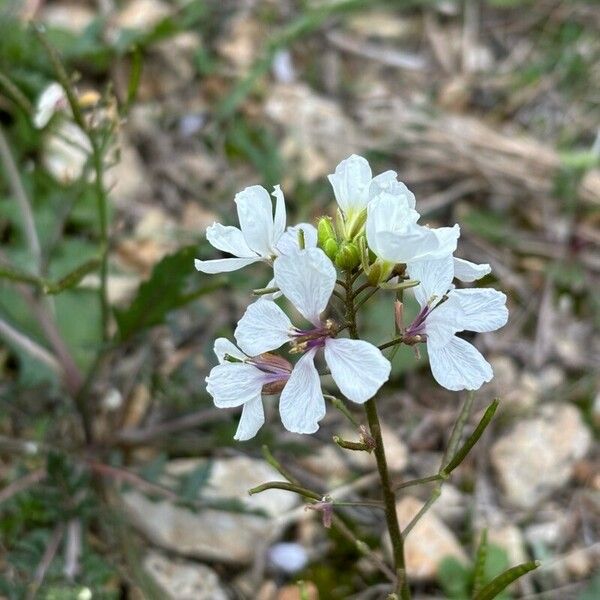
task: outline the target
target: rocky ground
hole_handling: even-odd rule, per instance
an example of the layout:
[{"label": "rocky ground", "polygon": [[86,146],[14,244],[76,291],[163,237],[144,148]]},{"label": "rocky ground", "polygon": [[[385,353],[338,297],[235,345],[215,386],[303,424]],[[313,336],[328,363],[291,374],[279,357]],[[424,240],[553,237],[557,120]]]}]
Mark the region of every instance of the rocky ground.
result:
[{"label": "rocky ground", "polygon": [[[19,7],[21,22],[34,17],[59,35],[69,66],[81,74],[77,86],[102,91],[110,80],[117,98],[125,98],[132,68],[131,44],[139,46],[144,62],[136,100],[118,132],[118,161],[107,175],[113,211],[109,293],[112,306],[125,307],[159,260],[185,245],[197,243],[214,219],[233,223],[233,194],[247,185],[281,183],[293,215],[303,221],[330,210],[332,198],[324,176],[352,152],[366,154],[381,171],[393,167],[414,193],[425,220],[436,225],[461,223],[463,257],[493,265],[491,284],[509,294],[510,322],[502,331],[477,336],[475,342],[494,366],[495,379],[479,391],[468,428],[473,428],[492,398],[501,398],[498,414],[475,451],[442,487],[440,496],[406,541],[407,568],[418,599],[448,597],[439,568],[451,556],[468,569],[483,529],[510,566],[533,558],[543,561],[540,569],[514,586],[511,597],[589,600],[600,596],[600,481],[597,438],[600,421],[600,351],[598,287],[600,280],[600,139],[598,101],[600,97],[600,11],[593,1],[476,2],[374,3],[368,9],[351,1],[325,13],[320,2],[231,1],[199,3],[153,0],[78,2],[28,0]],[[269,425],[253,443],[233,444],[236,414],[213,409],[202,383],[212,363],[211,340],[230,331],[248,298],[240,291],[259,280],[257,271],[187,306],[114,355],[97,384],[97,436],[118,451],[127,474],[114,476],[111,503],[126,518],[137,558],[135,574],[117,568],[110,584],[128,597],[146,597],[141,581],[149,575],[163,596],[179,600],[342,598],[384,598],[388,592],[378,568],[388,553],[381,514],[365,508],[348,508],[343,515],[371,550],[363,554],[292,495],[277,489],[248,498],[246,490],[278,475],[260,453],[264,443],[303,484],[339,499],[358,500],[377,496],[374,458],[342,450],[329,441],[346,428],[342,416],[330,410],[319,433],[307,439],[283,432],[271,405]],[[435,474],[463,397],[434,386],[425,363],[409,354],[401,354],[402,373],[381,405],[391,469],[397,482]],[[39,159],[57,182],[67,187],[84,166],[77,156],[66,158],[49,133],[39,148]],[[431,485],[401,492],[397,506],[400,523],[407,524],[430,495]],[[378,339],[387,306],[374,303],[364,326]],[[7,483],[12,480],[14,463],[3,457],[0,474]],[[97,288],[98,278],[91,274],[82,285]],[[118,564],[120,550],[102,549]],[[100,53],[108,47],[116,58],[106,62]]]}]

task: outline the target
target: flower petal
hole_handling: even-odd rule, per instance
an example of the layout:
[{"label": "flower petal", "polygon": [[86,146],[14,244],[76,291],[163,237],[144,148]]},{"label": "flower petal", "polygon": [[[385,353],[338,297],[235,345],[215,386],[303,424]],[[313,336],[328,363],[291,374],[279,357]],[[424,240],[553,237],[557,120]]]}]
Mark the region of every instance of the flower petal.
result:
[{"label": "flower petal", "polygon": [[504,326],[508,319],[508,310],[506,306],[506,295],[496,290],[487,288],[453,290],[448,295],[448,299],[434,311],[430,317],[439,311],[441,317],[452,323],[456,331],[465,331],[486,332],[496,330]]},{"label": "flower petal", "polygon": [[38,100],[33,120],[35,127],[39,129],[45,127],[55,113],[59,110],[61,106],[67,106],[67,100],[64,88],[58,82],[53,82],[44,89]]},{"label": "flower petal", "polygon": [[207,240],[216,248],[240,258],[256,258],[256,254],[248,246],[240,229],[232,226],[224,226],[219,223],[215,223],[208,227],[206,233]]},{"label": "flower petal", "polygon": [[380,174],[372,179],[369,189],[369,199],[373,199],[383,192],[386,192],[391,195],[397,197],[402,204],[406,204],[410,208],[415,209],[416,202],[414,194],[408,189],[404,183],[398,181],[396,172],[391,170]]},{"label": "flower petal", "polygon": [[213,350],[219,361],[219,363],[223,363],[225,359],[225,355],[228,355],[243,361],[248,357],[229,340],[223,337],[215,339]]},{"label": "flower petal", "polygon": [[261,396],[259,395],[244,404],[237,430],[234,436],[234,440],[243,441],[248,440],[254,437],[265,421],[264,411]]},{"label": "flower petal", "polygon": [[317,325],[320,323],[319,316],[325,309],[331,296],[336,280],[336,270],[328,257],[319,248],[309,248],[292,255],[282,255],[275,260],[274,267],[274,273],[276,285],[306,319]]},{"label": "flower petal", "polygon": [[273,235],[270,246],[274,248],[277,242],[284,232],[286,225],[286,207],[283,193],[279,185],[275,185],[272,195],[276,200],[275,215],[273,223]]},{"label": "flower petal", "polygon": [[363,340],[339,339],[328,339],[325,344],[324,353],[325,359],[335,383],[345,397],[354,402],[363,403],[372,397],[389,378],[391,365],[378,348]]},{"label": "flower petal", "polygon": [[407,267],[409,277],[420,282],[418,286],[414,288],[415,296],[421,307],[425,306],[435,297],[438,303],[451,287],[454,274],[454,266],[451,254],[445,257],[440,259],[428,261],[418,261],[409,263]]},{"label": "flower petal", "polygon": [[266,375],[253,365],[242,363],[225,362],[214,367],[206,379],[208,393],[213,397],[214,404],[219,408],[226,408],[239,406],[255,398],[260,395]]},{"label": "flower petal", "polygon": [[432,346],[428,339],[427,346],[432,373],[437,382],[447,389],[455,391],[466,389],[471,390],[479,389],[483,383],[490,381],[494,375],[490,365],[473,345],[458,337],[453,336],[445,346]]},{"label": "flower petal", "polygon": [[248,356],[256,356],[275,349],[289,341],[292,324],[281,308],[272,301],[260,300],[250,304],[237,325],[234,335],[239,346]]},{"label": "flower petal", "polygon": [[317,231],[315,227],[308,223],[301,223],[292,227],[288,227],[284,234],[279,238],[276,249],[278,250],[279,254],[293,254],[299,252],[300,250],[298,237],[300,228],[304,233],[305,248],[313,248],[317,246]]},{"label": "flower petal", "polygon": [[268,257],[275,253],[272,246],[273,242],[274,226],[272,200],[266,189],[258,185],[245,188],[235,196],[240,227],[244,237],[250,249],[264,257]]},{"label": "flower petal", "polygon": [[281,394],[279,408],[283,425],[288,430],[295,433],[315,433],[318,429],[318,423],[325,415],[326,409],[318,372],[314,364],[315,348],[303,355],[294,367],[287,383]]},{"label": "flower petal", "polygon": [[478,264],[462,259],[454,257],[454,277],[463,282],[473,282],[480,279],[491,272],[491,268],[489,264]]},{"label": "flower petal", "polygon": [[351,212],[360,211],[366,207],[368,198],[368,191],[372,176],[372,172],[368,162],[365,158],[356,155],[353,155],[339,163],[335,170],[335,173],[327,176],[333,188],[335,197],[338,204],[342,211],[347,215]]},{"label": "flower petal", "polygon": [[197,270],[207,274],[213,274],[234,271],[261,260],[263,260],[258,256],[254,258],[230,258],[206,260],[195,259],[194,264]]}]

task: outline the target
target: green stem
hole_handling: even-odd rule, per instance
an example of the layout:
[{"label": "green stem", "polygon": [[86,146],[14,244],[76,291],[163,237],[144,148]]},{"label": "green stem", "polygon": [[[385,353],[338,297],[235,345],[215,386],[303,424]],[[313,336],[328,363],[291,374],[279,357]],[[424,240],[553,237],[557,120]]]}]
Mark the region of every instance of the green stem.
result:
[{"label": "green stem", "polygon": [[[399,523],[396,510],[396,498],[391,483],[383,441],[378,413],[375,398],[371,398],[364,405],[371,435],[375,441],[374,451],[381,484],[386,520],[391,542],[394,561],[394,569],[397,574],[396,592],[401,600],[410,600],[410,590],[407,583],[404,553],[404,542]],[[377,288],[355,307],[352,287],[352,275],[348,272],[346,279],[347,296],[346,301],[346,318],[349,325],[350,336],[354,339],[359,339],[356,317],[356,311],[372,294],[376,292]]]},{"label": "green stem", "polygon": [[294,492],[304,497],[318,501],[322,501],[322,496],[317,493],[292,483],[285,481],[273,481],[264,483],[249,490],[248,493],[252,495],[266,491],[270,489],[279,489]]}]

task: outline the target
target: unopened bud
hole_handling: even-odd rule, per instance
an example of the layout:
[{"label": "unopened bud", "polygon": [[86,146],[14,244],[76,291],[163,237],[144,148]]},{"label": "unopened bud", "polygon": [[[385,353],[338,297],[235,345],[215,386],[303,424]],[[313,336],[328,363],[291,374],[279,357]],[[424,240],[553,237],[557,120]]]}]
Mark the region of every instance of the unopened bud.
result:
[{"label": "unopened bud", "polygon": [[326,255],[334,262],[339,248],[337,241],[334,239],[330,238],[323,244],[322,248]]},{"label": "unopened bud", "polygon": [[361,262],[359,249],[356,244],[349,242],[343,242],[337,253],[335,259],[335,263],[337,267],[343,270],[350,271],[357,267]]},{"label": "unopened bud", "polygon": [[337,238],[331,218],[326,216],[320,218],[318,224],[317,228],[317,232],[318,246],[324,248],[325,244],[330,240],[335,240],[336,242]]}]

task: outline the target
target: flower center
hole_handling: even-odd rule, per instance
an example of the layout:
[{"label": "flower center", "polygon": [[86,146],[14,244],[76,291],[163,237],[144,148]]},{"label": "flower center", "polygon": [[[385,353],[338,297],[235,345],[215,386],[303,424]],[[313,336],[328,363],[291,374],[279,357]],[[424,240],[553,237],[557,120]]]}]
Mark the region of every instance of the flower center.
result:
[{"label": "flower center", "polygon": [[262,391],[265,394],[275,394],[281,391],[289,379],[292,369],[291,363],[279,356],[269,353],[265,353],[255,357],[251,358],[244,362],[254,366],[264,373],[264,381]]},{"label": "flower center", "polygon": [[415,343],[421,341],[425,341],[426,337],[425,328],[426,319],[433,309],[428,305],[421,309],[411,324],[405,329],[404,335],[405,343],[411,343],[411,341]]},{"label": "flower center", "polygon": [[291,338],[290,342],[291,346],[290,353],[302,353],[314,348],[324,347],[326,339],[332,337],[336,331],[336,327],[333,321],[329,319],[317,327],[311,329],[303,330],[294,327],[290,334]]}]

